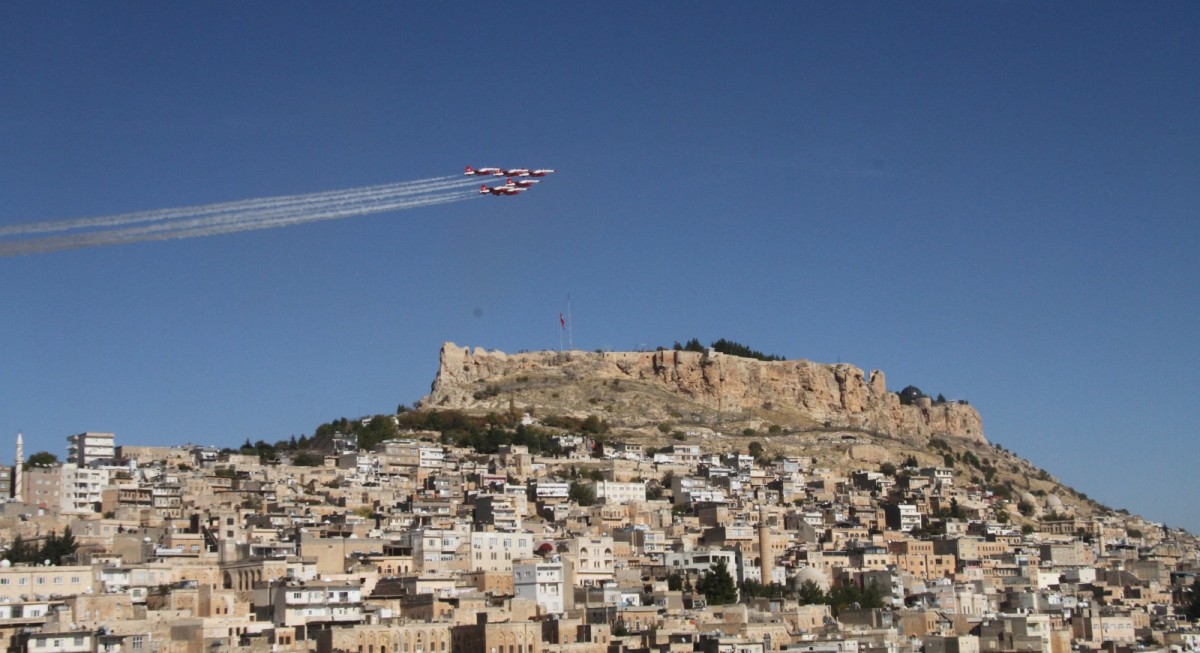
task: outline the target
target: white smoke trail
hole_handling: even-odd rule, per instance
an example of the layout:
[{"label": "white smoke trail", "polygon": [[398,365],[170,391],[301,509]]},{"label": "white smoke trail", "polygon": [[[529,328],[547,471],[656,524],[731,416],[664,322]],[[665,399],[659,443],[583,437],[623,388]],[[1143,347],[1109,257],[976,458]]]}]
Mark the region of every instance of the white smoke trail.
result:
[{"label": "white smoke trail", "polygon": [[475,181],[456,176],[443,176],[428,179],[298,195],[258,198],[195,206],[127,213],[114,215],[0,226],[0,237],[21,234],[49,233],[79,229],[105,228],[137,223],[179,219],[218,213],[228,213],[272,207],[301,205],[355,198],[367,198],[388,194],[418,192],[443,187],[454,187],[472,185]]},{"label": "white smoke trail", "polygon": [[[462,180],[424,186],[421,191],[410,188],[358,198],[337,198],[330,200],[213,215],[185,220],[163,221],[138,227],[93,230],[86,232],[32,239],[0,241],[0,257],[16,256],[109,245],[121,245],[154,240],[168,240],[290,226],[297,224],[414,208],[483,197],[472,190],[430,194],[466,185]],[[198,211],[192,211],[189,215],[198,215]]]},{"label": "white smoke trail", "polygon": [[[477,192],[456,189],[475,185],[478,181],[457,177],[441,177],[426,180],[319,193],[244,201],[53,222],[32,223],[0,229],[0,257],[50,252],[78,248],[204,236],[283,226],[434,205],[481,197]],[[85,229],[93,230],[58,236],[4,240],[2,236],[16,234],[37,234]],[[149,222],[141,226],[126,226]]]},{"label": "white smoke trail", "polygon": [[225,223],[253,222],[302,213],[318,212],[340,207],[352,207],[359,204],[370,205],[394,200],[403,197],[450,190],[475,183],[459,179],[454,181],[429,183],[418,186],[359,194],[350,194],[335,196],[319,201],[307,201],[299,203],[268,205],[252,210],[241,210],[187,214],[188,220],[181,217],[168,221],[161,221],[142,227],[113,231],[119,233],[137,234],[212,226]]}]

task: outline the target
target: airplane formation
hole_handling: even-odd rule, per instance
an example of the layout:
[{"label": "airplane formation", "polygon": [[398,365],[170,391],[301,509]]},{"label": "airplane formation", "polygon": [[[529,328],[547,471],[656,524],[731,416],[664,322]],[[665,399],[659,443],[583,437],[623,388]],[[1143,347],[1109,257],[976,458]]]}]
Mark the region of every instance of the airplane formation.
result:
[{"label": "airplane formation", "polygon": [[485,184],[480,186],[479,194],[503,196],[517,195],[540,183],[541,179],[531,179],[531,177],[540,178],[556,171],[552,169],[529,169],[521,168],[507,169],[492,167],[486,167],[475,169],[466,165],[465,176],[483,176],[506,177],[506,184],[490,187]]}]

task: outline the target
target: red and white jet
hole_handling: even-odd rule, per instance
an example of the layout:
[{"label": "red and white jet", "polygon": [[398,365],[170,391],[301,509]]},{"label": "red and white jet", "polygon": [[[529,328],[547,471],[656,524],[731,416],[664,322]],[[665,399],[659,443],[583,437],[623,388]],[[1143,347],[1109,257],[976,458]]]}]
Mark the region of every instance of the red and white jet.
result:
[{"label": "red and white jet", "polygon": [[512,169],[508,169],[504,171],[504,175],[511,177],[526,177],[531,176],[532,172],[528,169],[520,168],[516,168]]},{"label": "red and white jet", "polygon": [[536,177],[542,177],[548,174],[556,172],[552,169],[536,169],[529,171],[529,176]]},{"label": "red and white jet", "polygon": [[484,195],[488,194],[497,195],[516,195],[526,190],[526,188],[507,184],[499,186],[489,187],[485,184],[480,187],[479,193]]},{"label": "red and white jet", "polygon": [[468,176],[476,175],[483,176],[504,176],[504,172],[500,168],[490,167],[485,167],[477,169],[474,169],[470,166],[466,166],[465,175]]},{"label": "red and white jet", "polygon": [[534,179],[522,179],[514,180],[510,177],[507,181],[506,186],[510,186],[524,189],[528,189],[542,180]]}]

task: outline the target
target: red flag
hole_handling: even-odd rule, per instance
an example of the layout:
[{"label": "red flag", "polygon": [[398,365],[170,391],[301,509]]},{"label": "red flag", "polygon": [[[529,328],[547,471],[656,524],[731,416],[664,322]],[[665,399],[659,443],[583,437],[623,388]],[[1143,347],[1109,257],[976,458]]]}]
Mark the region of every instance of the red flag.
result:
[{"label": "red flag", "polygon": [[560,327],[561,329],[565,329],[565,320],[562,313],[560,311]]}]

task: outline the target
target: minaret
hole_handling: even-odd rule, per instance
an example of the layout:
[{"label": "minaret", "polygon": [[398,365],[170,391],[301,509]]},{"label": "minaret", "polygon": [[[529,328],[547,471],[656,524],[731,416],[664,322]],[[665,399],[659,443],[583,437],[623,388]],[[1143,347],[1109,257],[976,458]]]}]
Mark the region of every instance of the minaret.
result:
[{"label": "minaret", "polygon": [[765,506],[760,506],[759,520],[759,552],[762,578],[761,581],[765,586],[770,586],[773,564],[770,539],[771,537]]},{"label": "minaret", "polygon": [[23,465],[24,461],[23,450],[23,438],[21,433],[19,432],[16,439],[16,454],[13,475],[13,479],[12,498],[16,501],[23,501]]}]

